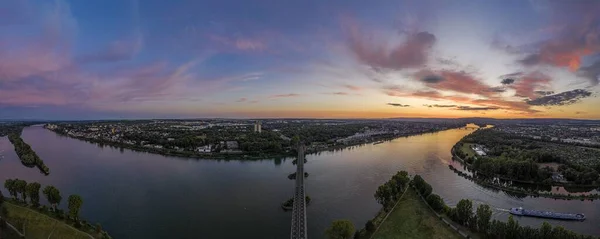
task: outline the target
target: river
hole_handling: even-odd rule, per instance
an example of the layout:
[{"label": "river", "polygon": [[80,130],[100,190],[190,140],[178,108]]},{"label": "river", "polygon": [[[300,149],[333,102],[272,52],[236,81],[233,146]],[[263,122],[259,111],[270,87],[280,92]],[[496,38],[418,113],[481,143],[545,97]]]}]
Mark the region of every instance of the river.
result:
[{"label": "river", "polygon": [[[35,168],[27,168],[21,164],[7,138],[0,138],[0,179],[17,178],[39,182],[44,186],[51,184],[59,188],[63,197],[61,207],[66,208],[68,194],[80,194],[84,200],[81,217],[93,222],[99,222],[115,238],[289,238],[291,213],[281,211],[280,204],[293,195],[293,181],[286,176],[296,170],[291,160],[233,161],[201,160],[170,157],[100,146],[58,135],[41,127],[35,126],[24,129],[22,136],[52,170],[49,176],[44,176]],[[308,155],[305,169],[310,175],[306,180],[306,192],[313,200],[307,211],[309,238],[324,238],[324,231],[334,219],[350,219],[358,229],[380,209],[373,196],[375,189],[399,170],[407,170],[411,175],[419,174],[433,186],[434,192],[443,197],[447,204],[454,205],[462,198],[472,199],[476,205],[486,203],[492,206],[495,218],[505,220],[509,217],[506,209],[517,206],[533,209],[585,213],[588,219],[583,222],[549,221],[577,232],[600,236],[600,201],[568,201],[543,198],[519,198],[484,188],[459,176],[448,168],[448,164],[461,165],[451,160],[450,148],[473,129],[455,129],[435,133],[396,139],[382,144],[357,146],[339,151]],[[523,225],[539,226],[543,220],[532,218],[516,218]],[[4,195],[9,194],[2,187]]]}]

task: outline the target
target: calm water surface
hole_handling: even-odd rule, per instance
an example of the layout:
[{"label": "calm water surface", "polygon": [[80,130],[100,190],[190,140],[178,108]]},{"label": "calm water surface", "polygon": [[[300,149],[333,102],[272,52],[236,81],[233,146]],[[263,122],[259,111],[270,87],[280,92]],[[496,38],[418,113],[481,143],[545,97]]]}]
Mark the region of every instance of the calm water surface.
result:
[{"label": "calm water surface", "polygon": [[[291,214],[282,211],[278,205],[293,195],[293,181],[286,176],[296,170],[291,160],[235,161],[200,160],[176,158],[104,147],[60,136],[40,127],[28,127],[23,132],[23,137],[52,170],[49,176],[42,175],[37,169],[24,167],[20,162],[7,138],[0,138],[0,180],[17,177],[29,181],[39,181],[43,186],[51,184],[59,188],[63,196],[62,208],[66,208],[66,199],[69,194],[79,193],[84,199],[81,216],[93,222],[99,222],[116,238],[289,238]],[[324,230],[334,219],[351,219],[358,229],[380,209],[373,197],[376,188],[399,170],[407,170],[411,175],[420,174],[433,186],[434,192],[442,196],[448,205],[454,205],[462,198],[472,199],[475,204],[486,203],[494,207],[494,217],[504,220],[508,218],[507,208],[518,206],[534,209],[586,213],[588,220],[581,222],[549,221],[581,233],[600,235],[600,202],[567,201],[541,198],[520,198],[483,188],[457,175],[448,168],[448,164],[460,165],[451,161],[450,149],[456,142],[472,130],[456,129],[436,133],[397,139],[383,144],[359,146],[344,150],[307,156],[306,170],[310,175],[306,182],[307,193],[313,200],[307,210],[309,238],[324,238]],[[543,220],[531,218],[517,218],[521,224],[539,226]]]}]

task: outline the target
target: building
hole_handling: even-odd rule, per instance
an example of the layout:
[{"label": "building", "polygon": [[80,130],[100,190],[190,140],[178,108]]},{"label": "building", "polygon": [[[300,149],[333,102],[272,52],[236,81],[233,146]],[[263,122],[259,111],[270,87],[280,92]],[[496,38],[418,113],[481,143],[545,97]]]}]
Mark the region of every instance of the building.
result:
[{"label": "building", "polygon": [[240,149],[239,148],[239,146],[237,141],[226,141],[226,143],[227,149],[234,150]]},{"label": "building", "polygon": [[471,147],[475,152],[478,156],[486,156],[485,149],[485,147],[481,145],[472,145]]},{"label": "building", "polygon": [[196,150],[197,152],[206,153],[210,153],[212,150],[212,145],[204,145],[206,146],[197,147]]},{"label": "building", "polygon": [[262,129],[261,128],[261,122],[257,120],[256,122],[255,120],[254,128],[254,132],[261,133]]}]

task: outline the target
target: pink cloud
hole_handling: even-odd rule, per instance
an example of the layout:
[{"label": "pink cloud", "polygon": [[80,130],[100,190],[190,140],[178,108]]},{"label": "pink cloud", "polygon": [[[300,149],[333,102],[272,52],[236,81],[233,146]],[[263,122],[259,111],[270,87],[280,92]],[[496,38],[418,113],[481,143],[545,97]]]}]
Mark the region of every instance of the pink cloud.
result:
[{"label": "pink cloud", "polygon": [[266,41],[258,39],[236,37],[232,38],[218,35],[214,34],[209,34],[208,37],[210,40],[222,46],[239,50],[244,51],[263,51],[267,49]]},{"label": "pink cloud", "polygon": [[351,19],[345,18],[342,23],[348,39],[348,46],[350,50],[357,58],[362,63],[373,67],[397,70],[409,68],[414,68],[422,66],[426,63],[428,59],[429,49],[433,46],[436,41],[436,37],[432,34],[427,32],[416,32],[408,33],[404,42],[395,45],[389,46],[385,43],[373,41],[374,35],[361,30],[358,24]]},{"label": "pink cloud", "polygon": [[268,97],[273,99],[276,98],[285,98],[296,97],[301,96],[300,94],[292,93],[288,94],[279,94],[270,96]]},{"label": "pink cloud", "polygon": [[38,89],[27,87],[28,88],[10,89],[6,90],[4,89],[0,89],[0,105],[21,106],[51,105],[65,105],[69,103],[69,100],[66,95],[62,91],[55,89]]},{"label": "pink cloud", "polygon": [[470,94],[477,94],[489,97],[497,93],[489,90],[491,87],[485,84],[474,76],[463,71],[453,71],[449,70],[433,71],[423,70],[416,73],[415,76],[420,80],[424,82],[428,87],[439,90],[451,91]]},{"label": "pink cloud", "polygon": [[533,72],[523,76],[517,81],[509,86],[516,91],[516,96],[521,97],[526,97],[530,99],[534,99],[539,96],[535,91],[542,90],[547,90],[550,86],[550,81],[551,81],[550,77],[542,73],[537,72]]},{"label": "pink cloud", "polygon": [[[383,92],[388,96],[414,98],[419,98],[437,101],[441,100],[450,101],[460,104],[471,104],[479,107],[483,107],[503,109],[519,112],[535,113],[539,111],[532,109],[525,101],[515,101],[507,100],[499,96],[497,92],[491,91],[489,86],[483,83],[474,76],[462,71],[459,72],[446,70],[438,71],[428,71],[424,70],[416,73],[415,75],[420,81],[424,82],[427,89],[415,91],[411,91],[398,86],[389,86],[384,88]],[[533,93],[537,89],[536,85],[546,83],[546,81],[541,78],[528,77],[520,86],[510,86],[516,88],[521,93]],[[450,91],[459,93],[476,95],[482,98],[475,98],[459,95],[444,95],[439,91]],[[430,77],[433,75],[437,77]]]},{"label": "pink cloud", "polygon": [[553,29],[549,33],[553,35],[551,39],[544,42],[537,48],[535,53],[526,56],[519,62],[527,66],[542,64],[560,67],[564,67],[574,72],[580,68],[584,57],[600,53],[600,31],[598,24],[600,20],[600,2],[596,1],[551,1],[547,3],[547,8],[550,12],[551,17],[553,24],[546,28]]},{"label": "pink cloud", "polygon": [[328,93],[322,93],[325,94],[330,95],[334,95],[345,96],[350,95],[350,93],[344,92],[330,92]]},{"label": "pink cloud", "polygon": [[361,91],[362,89],[362,88],[357,86],[348,84],[344,84],[343,87],[348,89],[350,90],[357,91]]}]

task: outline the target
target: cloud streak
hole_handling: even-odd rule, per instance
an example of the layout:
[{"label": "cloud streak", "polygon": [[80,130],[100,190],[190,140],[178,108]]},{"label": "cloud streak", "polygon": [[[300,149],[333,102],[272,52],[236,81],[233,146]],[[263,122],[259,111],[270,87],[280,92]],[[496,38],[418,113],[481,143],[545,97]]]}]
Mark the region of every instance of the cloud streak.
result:
[{"label": "cloud streak", "polygon": [[410,107],[410,105],[406,105],[398,103],[387,103],[386,105],[397,107]]},{"label": "cloud streak", "polygon": [[584,98],[589,97],[593,94],[587,90],[581,89],[574,90],[563,92],[557,94],[544,96],[536,99],[527,101],[527,103],[531,105],[542,106],[559,106],[575,104]]},{"label": "cloud streak", "polygon": [[294,93],[291,93],[287,94],[282,94],[272,95],[268,97],[272,99],[282,98],[286,98],[297,97],[301,96],[301,94]]}]

